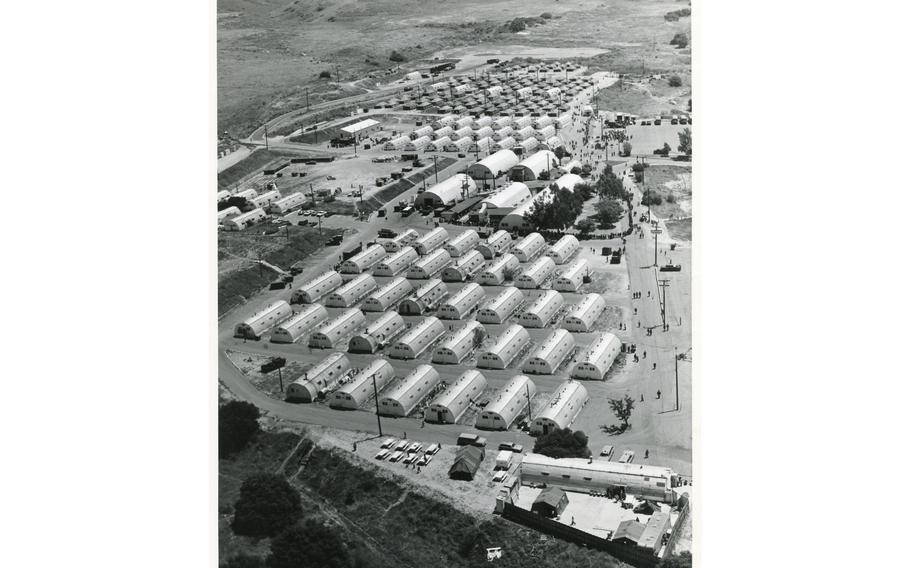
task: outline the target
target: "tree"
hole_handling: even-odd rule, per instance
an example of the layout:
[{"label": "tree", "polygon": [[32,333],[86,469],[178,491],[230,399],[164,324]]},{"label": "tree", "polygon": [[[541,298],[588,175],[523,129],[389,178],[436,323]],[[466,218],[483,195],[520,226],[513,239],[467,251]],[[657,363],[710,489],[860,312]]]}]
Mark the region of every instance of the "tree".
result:
[{"label": "tree", "polygon": [[623,208],[619,202],[611,199],[599,201],[596,205],[596,212],[594,216],[597,221],[603,229],[607,229],[611,228],[622,218]]},{"label": "tree", "polygon": [[390,55],[389,59],[394,62],[404,62],[407,60],[405,56],[395,50],[393,50]]},{"label": "tree", "polygon": [[580,231],[581,234],[586,235],[592,233],[596,227],[596,223],[591,218],[587,218],[580,221],[576,224],[576,228]]},{"label": "tree", "polygon": [[673,38],[671,39],[670,44],[678,47],[679,48],[684,48],[688,46],[688,36],[684,33],[680,32],[675,34]]},{"label": "tree", "polygon": [[670,87],[681,87],[682,85],[682,80],[678,75],[674,75],[669,78],[668,82]]},{"label": "tree", "polygon": [[678,133],[679,141],[680,143],[678,147],[678,150],[688,156],[692,156],[692,150],[691,131],[689,128],[685,128],[683,131]]},{"label": "tree", "polygon": [[631,155],[632,149],[632,144],[629,142],[624,142],[622,146],[622,155],[627,157]]},{"label": "tree", "polygon": [[245,553],[240,553],[220,564],[220,568],[265,568],[265,562],[262,557]]},{"label": "tree", "polygon": [[267,561],[268,568],[346,568],[349,564],[349,553],[342,539],[334,527],[330,527],[315,519],[309,519],[303,524],[294,524],[271,541],[271,553]]},{"label": "tree", "polygon": [[552,19],[553,17],[552,13],[546,12],[545,12],[540,15],[540,18],[545,19]]},{"label": "tree", "polygon": [[235,512],[232,527],[236,534],[245,536],[270,537],[276,535],[284,528],[298,521],[303,516],[299,493],[280,475],[263,473],[247,478],[243,483],[240,490],[240,496],[234,507]]},{"label": "tree", "polygon": [[241,401],[231,401],[219,407],[219,456],[225,457],[244,448],[260,431],[258,420],[260,416],[258,408],[249,402]]},{"label": "tree", "polygon": [[608,399],[608,403],[611,409],[622,424],[621,427],[623,431],[629,428],[629,420],[631,416],[631,413],[634,408],[634,400],[626,394],[623,399]]},{"label": "tree", "polygon": [[597,180],[596,185],[597,193],[603,198],[618,199],[625,200],[629,198],[628,192],[624,189],[623,184],[621,179],[611,172],[606,172]]},{"label": "tree", "polygon": [[510,22],[509,27],[509,32],[516,33],[522,31],[526,29],[526,25],[524,21],[520,18],[515,18]]},{"label": "tree", "polygon": [[330,79],[331,77],[331,72],[327,70],[324,70],[319,73],[319,78],[322,79]]},{"label": "tree", "polygon": [[554,183],[550,188],[550,199],[539,195],[528,212],[524,214],[524,218],[532,225],[538,229],[547,230],[564,230],[572,225],[582,210],[584,202],[583,195],[574,193],[567,189],[558,187]]},{"label": "tree", "polygon": [[690,552],[687,551],[680,554],[669,556],[665,558],[658,564],[658,568],[692,568],[692,556]]},{"label": "tree", "polygon": [[535,442],[534,449],[534,453],[538,453],[550,457],[559,459],[568,457],[585,458],[591,457],[591,452],[588,446],[588,438],[583,431],[573,431],[568,428],[563,429],[556,429],[549,433],[539,436]]}]

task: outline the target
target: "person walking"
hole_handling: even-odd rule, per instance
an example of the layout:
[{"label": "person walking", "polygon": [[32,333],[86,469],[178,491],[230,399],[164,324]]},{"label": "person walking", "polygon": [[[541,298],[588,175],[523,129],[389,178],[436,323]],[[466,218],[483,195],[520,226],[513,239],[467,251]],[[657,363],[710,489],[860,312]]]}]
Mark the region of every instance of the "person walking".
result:
[{"label": "person walking", "polygon": [[658,389],[656,393],[657,397],[657,399],[660,399],[661,397],[661,391]]},{"label": "person walking", "polygon": [[646,449],[644,454],[644,458],[647,459],[648,459],[649,455],[649,451],[650,450]]}]

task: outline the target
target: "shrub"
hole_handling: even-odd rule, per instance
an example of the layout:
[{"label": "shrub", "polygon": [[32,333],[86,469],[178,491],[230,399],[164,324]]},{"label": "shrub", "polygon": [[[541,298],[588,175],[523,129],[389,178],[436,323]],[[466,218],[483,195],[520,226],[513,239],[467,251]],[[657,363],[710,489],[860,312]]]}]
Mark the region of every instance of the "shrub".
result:
[{"label": "shrub", "polygon": [[281,476],[274,474],[257,474],[246,479],[241,486],[239,498],[234,507],[235,512],[232,528],[237,535],[260,537],[275,536],[284,528],[297,522],[302,516],[302,510],[299,493]]},{"label": "shrub", "polygon": [[671,39],[670,44],[678,47],[679,48],[685,48],[689,43],[687,35],[681,32],[675,34],[673,38]]},{"label": "shrub", "polygon": [[669,82],[669,86],[674,87],[681,87],[682,85],[682,80],[678,75],[674,75],[670,77]]},{"label": "shrub", "polygon": [[591,457],[591,452],[588,446],[588,438],[581,430],[573,432],[569,427],[564,429],[557,429],[547,434],[539,436],[535,442],[534,448],[534,452],[558,459],[567,457],[586,458]]},{"label": "shrub", "polygon": [[260,431],[258,420],[260,416],[258,408],[249,402],[241,401],[231,401],[219,407],[218,421],[219,429],[219,456],[225,457],[244,448]]},{"label": "shrub", "polygon": [[540,18],[548,20],[553,18],[553,16],[552,14],[548,12],[545,12],[540,15]]},{"label": "shrub", "polygon": [[666,197],[666,201],[669,203],[676,203],[677,199],[675,195],[671,193]]},{"label": "shrub", "polygon": [[319,73],[319,78],[322,79],[330,79],[331,77],[331,72],[327,70],[324,70]]},{"label": "shrub", "polygon": [[393,50],[390,55],[389,59],[394,62],[404,62],[407,60],[404,55],[395,50]]},{"label": "shrub", "polygon": [[524,31],[526,28],[525,21],[519,18],[516,18],[509,23],[509,31],[513,33]]},{"label": "shrub", "polygon": [[622,154],[625,158],[626,157],[630,156],[632,151],[632,144],[628,142],[624,142],[622,146]]},{"label": "shrub", "polygon": [[661,204],[662,200],[661,195],[653,191],[646,192],[641,201],[641,204],[645,206],[656,206]]},{"label": "shrub", "polygon": [[592,219],[588,218],[580,221],[576,224],[576,228],[580,231],[581,234],[588,234],[594,231],[596,227],[595,223]]},{"label": "shrub", "polygon": [[349,564],[349,554],[343,539],[339,535],[338,530],[314,519],[308,519],[304,525],[295,525],[289,528],[271,542],[271,554],[268,559],[268,568],[346,568]]}]

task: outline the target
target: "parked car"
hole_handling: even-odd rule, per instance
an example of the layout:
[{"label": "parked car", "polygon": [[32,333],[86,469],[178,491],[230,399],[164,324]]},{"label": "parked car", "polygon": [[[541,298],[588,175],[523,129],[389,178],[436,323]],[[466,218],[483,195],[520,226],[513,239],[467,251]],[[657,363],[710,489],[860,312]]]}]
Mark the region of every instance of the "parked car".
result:
[{"label": "parked car", "polygon": [[440,451],[441,447],[438,443],[433,443],[435,444],[432,444],[426,449],[425,454],[430,456],[434,455]]},{"label": "parked car", "polygon": [[395,238],[398,234],[397,232],[387,228],[383,228],[379,230],[378,235],[381,238]]},{"label": "parked car", "polygon": [[632,463],[634,459],[635,452],[631,450],[625,450],[622,454],[617,462],[624,463]]},{"label": "parked car", "polygon": [[432,455],[425,454],[417,460],[416,465],[422,467],[426,466],[427,465],[432,461],[433,457]]},{"label": "parked car", "polygon": [[405,454],[401,451],[395,451],[389,458],[390,463],[391,462],[396,462],[402,459],[402,458]]},{"label": "parked car", "polygon": [[380,460],[384,460],[389,454],[389,450],[387,449],[382,449],[375,455],[375,459]]},{"label": "parked car", "polygon": [[400,440],[395,447],[395,450],[398,451],[404,452],[407,448],[409,446],[409,442],[406,440]]},{"label": "parked car", "polygon": [[409,465],[416,461],[417,460],[419,456],[416,454],[408,454],[403,460],[403,464]]},{"label": "parked car", "polygon": [[506,443],[500,443],[498,449],[501,451],[511,451],[517,453],[523,453],[523,446],[512,442]]},{"label": "parked car", "polygon": [[600,456],[602,457],[606,457],[607,459],[611,458],[614,452],[614,446],[612,445],[606,445],[601,449]]},{"label": "parked car", "polygon": [[381,448],[386,449],[393,447],[398,441],[398,439],[393,437],[392,437],[385,439],[381,445]]},{"label": "parked car", "polygon": [[422,444],[418,442],[413,442],[415,443],[411,444],[407,450],[408,453],[415,453],[419,452],[423,449],[423,445]]}]

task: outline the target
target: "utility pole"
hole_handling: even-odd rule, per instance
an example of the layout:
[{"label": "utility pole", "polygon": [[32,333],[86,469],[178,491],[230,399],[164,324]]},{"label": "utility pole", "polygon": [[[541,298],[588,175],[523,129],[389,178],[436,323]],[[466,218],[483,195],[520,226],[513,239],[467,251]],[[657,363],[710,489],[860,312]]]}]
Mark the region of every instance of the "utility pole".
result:
[{"label": "utility pole", "polygon": [[307,110],[309,113],[310,107],[308,93],[308,87],[305,88],[306,96],[306,104]]},{"label": "utility pole", "polygon": [[284,393],[283,380],[281,369],[279,366],[278,371],[280,386],[280,391],[282,394]]},{"label": "utility pole", "polygon": [[261,253],[259,253],[258,258],[259,274],[261,278],[262,276],[262,260]]},{"label": "utility pole", "polygon": [[663,329],[666,330],[666,289],[669,285],[669,279],[658,279],[658,285],[661,290],[661,315],[662,319]]},{"label": "utility pole", "polygon": [[676,411],[679,411],[680,407],[679,406],[679,400],[678,377],[678,365],[679,357],[677,354],[677,349],[674,345],[674,352],[675,374],[675,382],[676,404]]},{"label": "utility pole", "polygon": [[269,149],[268,140],[268,133],[267,124],[264,124],[264,137],[266,149],[267,150]]},{"label": "utility pole", "polygon": [[438,180],[437,159],[437,155],[434,154],[433,157],[434,165],[434,169],[435,183],[438,184]]},{"label": "utility pole", "polygon": [[379,405],[378,390],[376,381],[376,377],[375,372],[371,377],[373,382],[374,390],[374,396],[376,408],[376,413],[377,421],[379,432],[379,436],[383,436],[382,432],[380,416],[379,411]]},{"label": "utility pole", "polygon": [[658,248],[657,239],[658,235],[662,233],[662,230],[658,228],[652,228],[651,230],[654,235],[654,267],[658,267]]},{"label": "utility pole", "polygon": [[526,383],[526,395],[528,403],[528,417],[529,427],[532,420],[532,407],[529,386],[530,385]]}]

